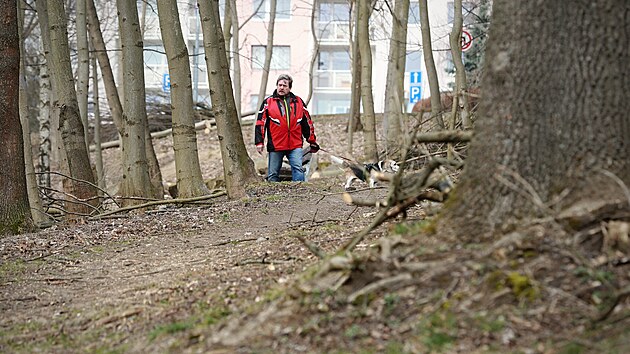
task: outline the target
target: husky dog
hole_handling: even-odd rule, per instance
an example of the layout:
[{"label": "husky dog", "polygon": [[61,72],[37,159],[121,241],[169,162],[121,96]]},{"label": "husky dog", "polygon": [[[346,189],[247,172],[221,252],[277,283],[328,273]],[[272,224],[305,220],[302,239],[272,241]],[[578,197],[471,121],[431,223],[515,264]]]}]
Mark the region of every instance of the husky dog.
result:
[{"label": "husky dog", "polygon": [[345,190],[350,190],[354,180],[360,180],[367,183],[370,188],[374,188],[376,184],[376,180],[372,173],[378,172],[392,174],[396,173],[399,169],[399,165],[396,161],[389,159],[379,161],[375,163],[360,164],[355,162],[343,159],[330,154],[332,162],[343,166],[346,171],[346,182],[344,186]]}]

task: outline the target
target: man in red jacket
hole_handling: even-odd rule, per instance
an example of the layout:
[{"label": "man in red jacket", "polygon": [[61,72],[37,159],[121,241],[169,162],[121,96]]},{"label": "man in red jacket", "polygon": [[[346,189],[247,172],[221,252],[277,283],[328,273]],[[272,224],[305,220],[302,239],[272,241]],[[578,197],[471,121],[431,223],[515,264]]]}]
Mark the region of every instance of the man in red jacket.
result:
[{"label": "man in red jacket", "polygon": [[291,168],[293,181],[304,181],[305,177],[302,165],[302,147],[304,138],[310,145],[310,151],[315,154],[319,149],[314,132],[314,127],[309,113],[303,100],[291,92],[293,79],[289,75],[283,74],[278,77],[276,84],[277,86],[272,96],[265,98],[259,110],[255,127],[255,143],[258,153],[262,155],[265,136],[267,140],[267,150],[269,154],[268,163],[268,174],[267,181],[279,182],[279,174],[283,157],[287,155]]}]

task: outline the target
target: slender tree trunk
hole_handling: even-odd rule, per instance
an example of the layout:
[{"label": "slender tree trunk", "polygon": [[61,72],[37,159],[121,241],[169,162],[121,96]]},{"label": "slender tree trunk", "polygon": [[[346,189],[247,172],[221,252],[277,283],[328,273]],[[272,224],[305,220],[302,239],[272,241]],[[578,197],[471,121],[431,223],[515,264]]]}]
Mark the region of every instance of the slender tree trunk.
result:
[{"label": "slender tree trunk", "polygon": [[315,65],[319,59],[320,43],[319,39],[317,36],[316,19],[317,9],[319,5],[319,0],[314,0],[312,5],[311,18],[311,32],[314,44],[313,55],[312,55],[309,67],[309,84],[308,95],[305,101],[305,104],[308,105],[313,95],[313,86]]},{"label": "slender tree trunk", "polygon": [[450,37],[450,41],[451,51],[456,71],[456,86],[453,95],[453,99],[454,113],[451,118],[454,122],[449,129],[454,129],[457,121],[457,113],[461,116],[462,125],[464,129],[469,129],[473,127],[470,126],[469,113],[468,96],[466,95],[467,87],[467,80],[466,73],[462,57],[461,43],[463,22],[462,5],[462,0],[455,0],[454,5],[454,19],[453,28]]},{"label": "slender tree trunk", "polygon": [[347,130],[348,134],[348,145],[347,149],[349,155],[353,157],[353,152],[354,132],[363,130],[363,126],[361,122],[361,114],[360,110],[361,100],[361,56],[359,46],[358,29],[359,21],[358,13],[359,9],[356,0],[353,2],[352,17],[350,20],[350,30],[351,34],[349,38],[350,42],[352,64],[351,69],[352,73],[350,110],[348,120],[348,126]]},{"label": "slender tree trunk", "polygon": [[76,34],[78,58],[78,64],[77,69],[78,75],[76,85],[77,98],[81,120],[84,128],[84,134],[86,146],[89,148],[88,119],[88,101],[89,79],[89,51],[87,33],[86,0],[76,0]]},{"label": "slender tree trunk", "polygon": [[172,131],[176,170],[178,198],[189,198],[209,194],[210,192],[203,180],[199,161],[193,107],[191,76],[188,51],[185,43],[179,19],[179,13],[176,0],[157,0],[160,27],[168,62],[171,85]]},{"label": "slender tree trunk", "polygon": [[[100,105],[99,82],[98,69],[96,55],[91,57],[93,77],[93,93],[94,115],[94,138],[95,150],[94,154],[95,158],[96,176],[97,184],[101,190],[99,193],[99,197],[104,193],[101,191],[106,189],[106,183],[103,166],[101,143],[101,132]],[[92,47],[92,52],[94,52],[93,45]]]},{"label": "slender tree trunk", "polygon": [[259,106],[266,96],[266,91],[268,82],[270,66],[273,52],[274,32],[277,0],[269,0],[271,9],[270,10],[269,22],[268,26],[267,37],[267,43],[265,49],[265,60],[262,71],[262,75],[260,87],[258,97],[258,101],[257,106]]},{"label": "slender tree trunk", "polygon": [[225,4],[223,20],[223,28],[224,42],[226,46],[226,54],[228,61],[228,65],[229,67],[232,59],[231,43],[233,23],[232,21],[231,10],[232,4],[230,0],[225,0]]},{"label": "slender tree trunk", "polygon": [[365,144],[364,147],[364,159],[367,161],[375,161],[379,160],[376,139],[376,126],[372,88],[372,59],[371,46],[369,36],[369,21],[371,10],[369,1],[359,1],[358,15],[359,19],[359,24],[357,28],[361,60],[361,91],[363,111],[364,133]]},{"label": "slender tree trunk", "polygon": [[[138,14],[135,0],[116,0],[119,14],[119,31],[121,39],[124,89],[123,93],[124,103],[123,123],[121,127],[121,132],[123,175],[120,192],[123,197],[137,197],[150,198],[154,196],[152,190],[148,167],[146,151],[146,144],[150,142],[146,141],[146,109],[143,68],[143,45],[138,18]],[[132,199],[126,199],[124,205],[140,204],[142,200]]]},{"label": "slender tree trunk", "polygon": [[52,116],[51,103],[52,89],[49,75],[48,62],[47,58],[50,56],[50,42],[48,26],[48,19],[46,5],[45,1],[37,1],[35,2],[40,28],[40,43],[43,55],[40,55],[42,65],[40,65],[40,76],[39,84],[40,92],[38,105],[39,109],[38,122],[39,120],[39,139],[38,166],[37,170],[40,172],[38,185],[51,188],[50,169],[50,163],[52,150],[51,145],[51,114]]},{"label": "slender tree trunk", "polygon": [[437,72],[434,61],[428,12],[427,0],[420,0],[419,2],[423,54],[428,78],[431,97],[431,113],[437,124],[440,129],[444,129],[445,127],[442,115],[442,109],[440,92]]},{"label": "slender tree trunk", "polygon": [[0,22],[0,141],[0,161],[3,161],[3,168],[0,168],[0,212],[0,235],[13,234],[30,231],[34,228],[29,207],[24,162],[24,146],[19,111],[19,83],[20,49],[19,45],[17,4],[16,0],[0,0],[0,8],[4,9],[4,13]]},{"label": "slender tree trunk", "polygon": [[115,81],[106,47],[100,27],[100,22],[95,7],[94,0],[87,0],[87,12],[89,31],[91,42],[94,47],[95,56],[97,57],[101,72],[106,95],[111,115],[118,132],[122,133],[123,115],[123,110]]},{"label": "slender tree trunk", "polygon": [[25,75],[25,61],[24,40],[22,36],[24,25],[24,4],[21,3],[18,10],[18,23],[20,63],[19,94],[19,112],[22,129],[24,148],[24,159],[28,198],[34,223],[39,227],[51,221],[43,209],[34,167],[31,140],[31,135],[29,119],[29,110],[27,92],[27,81]]},{"label": "slender tree trunk", "polygon": [[240,121],[242,113],[241,100],[242,102],[241,91],[241,76],[240,53],[240,47],[239,49],[240,42],[239,33],[240,29],[236,4],[236,0],[229,0],[231,3],[231,13],[233,26],[232,43],[233,72],[233,85],[236,109],[239,120]]},{"label": "slender tree trunk", "polygon": [[89,159],[88,151],[85,143],[84,130],[80,117],[70,59],[67,31],[67,21],[62,0],[48,0],[48,10],[51,46],[51,72],[57,97],[56,105],[59,110],[59,122],[58,128],[61,133],[62,140],[70,174],[73,180],[66,182],[70,189],[68,193],[78,200],[68,202],[66,208],[69,212],[86,215],[94,211],[90,205],[97,205],[97,191],[94,187],[94,178]]},{"label": "slender tree trunk", "polygon": [[218,137],[220,142],[227,193],[230,198],[240,198],[246,196],[245,187],[260,180],[256,173],[253,162],[248,156],[243,139],[242,131],[232,93],[231,83],[221,28],[219,13],[218,1],[199,2],[199,8],[202,19],[205,49],[213,111],[216,119]]},{"label": "slender tree trunk", "polygon": [[[626,188],[630,184],[630,122],[627,118],[630,106],[627,96],[630,91],[630,49],[618,43],[630,43],[630,26],[627,1],[601,0],[585,2],[517,2],[502,0],[494,2],[492,23],[488,39],[479,117],[461,181],[440,223],[441,227],[454,230],[460,238],[476,240],[510,231],[524,222],[538,217],[552,217],[575,229],[630,212]],[[592,40],[595,38],[614,38],[614,42]],[[526,19],[537,19],[536,26]]]},{"label": "slender tree trunk", "polygon": [[398,151],[400,147],[401,129],[401,121],[403,116],[404,82],[404,77],[406,57],[407,22],[408,20],[409,0],[396,0],[392,23],[393,21],[392,36],[390,42],[388,66],[387,72],[385,104],[383,118],[383,128],[387,143],[387,149],[388,155],[392,158],[397,158]]}]

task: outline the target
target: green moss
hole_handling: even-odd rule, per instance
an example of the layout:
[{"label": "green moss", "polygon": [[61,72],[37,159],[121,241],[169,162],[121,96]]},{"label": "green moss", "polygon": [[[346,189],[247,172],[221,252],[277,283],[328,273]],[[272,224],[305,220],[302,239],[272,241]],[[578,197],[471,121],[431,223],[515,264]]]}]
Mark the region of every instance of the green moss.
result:
[{"label": "green moss", "polygon": [[539,291],[535,284],[535,282],[530,278],[517,272],[511,272],[507,274],[507,280],[511,288],[513,293],[517,298],[521,299],[525,299],[532,300],[538,297]]}]

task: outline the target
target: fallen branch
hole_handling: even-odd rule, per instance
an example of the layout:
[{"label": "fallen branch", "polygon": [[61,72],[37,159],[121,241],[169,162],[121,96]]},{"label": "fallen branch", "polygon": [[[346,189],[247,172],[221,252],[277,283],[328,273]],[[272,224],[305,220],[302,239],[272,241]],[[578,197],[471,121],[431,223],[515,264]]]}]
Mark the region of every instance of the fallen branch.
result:
[{"label": "fallen branch", "polygon": [[320,259],[324,259],[326,257],[326,253],[318,246],[317,245],[310,241],[305,239],[304,237],[300,235],[296,235],[295,237],[299,239],[309,250],[312,253]]},{"label": "fallen branch", "polygon": [[352,304],[356,299],[360,297],[389,286],[393,284],[404,282],[413,279],[412,275],[409,273],[403,273],[392,277],[379,280],[375,282],[371,283],[349,295],[347,301]]},{"label": "fallen branch", "polygon": [[182,204],[200,201],[214,198],[226,195],[226,191],[219,191],[214,194],[191,198],[179,199],[163,200],[153,201],[142,204],[125,207],[114,210],[97,215],[93,217],[89,218],[89,220],[97,220],[103,217],[118,213],[124,212],[136,209],[146,208],[151,206],[171,204]]},{"label": "fallen branch", "polygon": [[471,140],[473,135],[471,131],[451,130],[445,130],[441,131],[433,132],[417,133],[413,138],[415,142],[422,143],[434,143],[443,142],[447,143],[468,142]]}]

